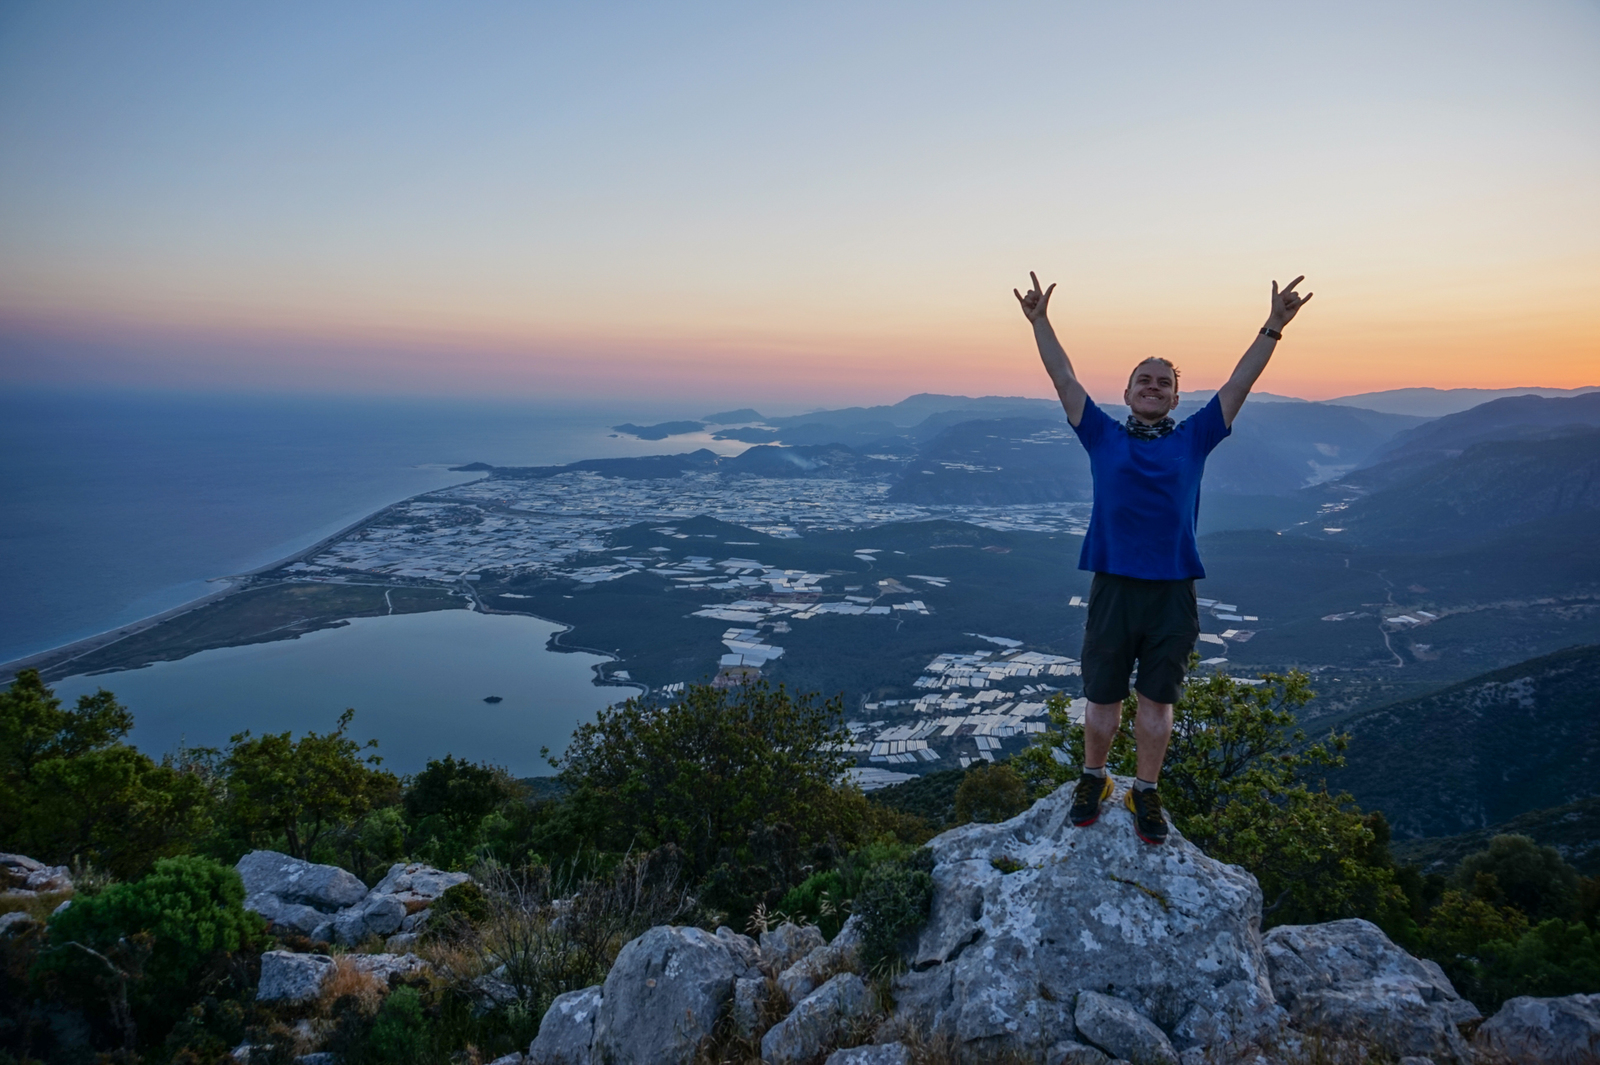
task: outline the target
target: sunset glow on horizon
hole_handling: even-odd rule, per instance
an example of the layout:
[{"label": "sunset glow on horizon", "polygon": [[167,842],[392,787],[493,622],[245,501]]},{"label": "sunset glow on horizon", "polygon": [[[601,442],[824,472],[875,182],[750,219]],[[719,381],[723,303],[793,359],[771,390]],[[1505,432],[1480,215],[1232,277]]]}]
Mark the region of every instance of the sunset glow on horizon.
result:
[{"label": "sunset glow on horizon", "polygon": [[225,7],[16,4],[0,15],[0,381],[23,385],[405,394],[652,397],[799,405],[893,401],[915,392],[1049,395],[1012,287],[1057,282],[1051,317],[1092,391],[1118,394],[1130,364],[1153,353],[1180,363],[1186,388],[1216,388],[1266,316],[1269,283],[1303,273],[1315,294],[1258,387],[1311,399],[1402,387],[1578,387],[1600,380],[1600,8],[1577,3],[1342,5],[1335,11],[1265,5],[835,6],[756,10],[732,5],[575,7],[378,5]]}]

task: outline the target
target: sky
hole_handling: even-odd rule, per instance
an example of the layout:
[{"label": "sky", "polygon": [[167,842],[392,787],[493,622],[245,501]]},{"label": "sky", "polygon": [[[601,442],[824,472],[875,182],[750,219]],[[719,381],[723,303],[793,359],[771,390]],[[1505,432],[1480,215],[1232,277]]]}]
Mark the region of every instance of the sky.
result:
[{"label": "sky", "polygon": [[1051,317],[1091,392],[1120,392],[1130,365],[1148,354],[1176,360],[1191,388],[1219,385],[1266,317],[1270,282],[1305,274],[1312,293],[1258,388],[1313,399],[1398,387],[1573,387],[1600,383],[1600,7],[1590,2],[885,4],[73,3],[0,4],[0,385],[735,402],[774,408],[892,400],[917,392],[1049,395],[1013,291],[1034,271],[1056,288]]}]

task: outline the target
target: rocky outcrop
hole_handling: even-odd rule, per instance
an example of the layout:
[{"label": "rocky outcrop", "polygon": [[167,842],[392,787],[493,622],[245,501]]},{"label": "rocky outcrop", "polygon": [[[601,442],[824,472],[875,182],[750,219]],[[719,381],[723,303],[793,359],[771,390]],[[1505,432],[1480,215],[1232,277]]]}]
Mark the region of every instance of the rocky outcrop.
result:
[{"label": "rocky outcrop", "polygon": [[1166,845],[1151,847],[1135,838],[1131,815],[1118,800],[1130,782],[1120,779],[1098,823],[1079,830],[1067,820],[1072,788],[1061,788],[1009,822],[962,826],[932,840],[934,893],[930,918],[908,957],[910,971],[896,982],[897,1020],[972,1049],[1005,1046],[1036,1055],[1063,1041],[1078,1041],[1073,1012],[1080,993],[1091,991],[1115,996],[1181,1048],[1271,1036],[1285,1019],[1272,995],[1259,929],[1262,896],[1253,876],[1210,858],[1173,830]]},{"label": "rocky outcrop", "polygon": [[12,896],[28,897],[42,893],[66,891],[73,887],[68,868],[64,866],[49,866],[28,856],[9,853],[0,853],[0,894]]},{"label": "rocky outcrop", "polygon": [[691,1062],[731,1003],[736,978],[760,975],[747,969],[741,957],[725,940],[698,928],[663,926],[651,929],[623,947],[602,987],[591,1055],[595,1065],[630,1065],[637,1062]]},{"label": "rocky outcrop", "polygon": [[1481,1019],[1480,1011],[1459,996],[1437,963],[1417,959],[1394,945],[1382,931],[1366,920],[1350,919],[1323,924],[1279,927],[1266,934],[1265,945],[1272,985],[1278,1001],[1301,1027],[1342,1038],[1366,1040],[1393,1056],[1427,1056],[1438,1062],[1470,1063],[1473,1054],[1456,1026]]},{"label": "rocky outcrop", "polygon": [[595,1026],[601,1000],[601,986],[597,985],[582,990],[565,993],[555,998],[542,1020],[537,1036],[530,1046],[525,1060],[531,1065],[589,1065]]},{"label": "rocky outcrop", "polygon": [[[1210,859],[1174,831],[1162,847],[1138,842],[1128,812],[1113,798],[1098,824],[1077,830],[1066,819],[1071,789],[1063,789],[1002,825],[966,825],[931,840],[934,892],[928,921],[909,945],[905,971],[892,985],[893,1012],[885,1016],[861,976],[861,923],[853,917],[831,944],[814,928],[786,924],[763,933],[759,944],[728,930],[656,927],[625,946],[603,985],[561,997],[546,1015],[526,1060],[544,1065],[651,1065],[695,1060],[718,1030],[759,1045],[765,1062],[869,1065],[905,1062],[909,1051],[895,1037],[947,1045],[963,1060],[1010,1055],[1054,1065],[1296,1061],[1310,1034],[1331,1039],[1360,1056],[1369,1046],[1386,1059],[1465,1065],[1472,1055],[1457,1026],[1479,1019],[1478,1010],[1460,998],[1436,964],[1410,957],[1365,920],[1259,931],[1261,894],[1248,872]],[[1576,1047],[1600,1026],[1600,995],[1529,1001],[1478,1034],[1511,1047]]]},{"label": "rocky outcrop", "polygon": [[333,972],[335,965],[333,957],[326,955],[279,951],[267,951],[261,958],[261,969],[256,1000],[295,1003],[315,999],[320,993],[323,982]]},{"label": "rocky outcrop", "polygon": [[1121,1059],[1176,1065],[1177,1055],[1164,1032],[1122,999],[1088,990],[1078,993],[1073,1019],[1081,1037]]},{"label": "rocky outcrop", "polygon": [[769,1065],[805,1065],[850,1036],[852,1026],[869,1014],[871,1005],[869,992],[861,978],[853,973],[842,973],[833,977],[798,1003],[788,1016],[773,1026],[761,1040],[762,1060]]},{"label": "rocky outcrop", "polygon": [[[337,866],[314,864],[273,851],[251,851],[236,864],[248,894],[244,906],[260,914],[279,930],[295,932],[316,941],[355,946],[372,937],[416,934],[426,923],[432,903],[448,889],[470,879],[467,873],[443,871],[418,863],[396,863],[370,892],[356,876]],[[412,941],[401,940],[396,946],[409,946]]]},{"label": "rocky outcrop", "polygon": [[280,951],[264,952],[261,961],[261,973],[257,991],[257,1001],[302,1002],[316,998],[321,992],[323,984],[341,962],[388,986],[400,978],[424,971],[428,968],[427,962],[413,954],[346,955],[337,960],[329,955]]},{"label": "rocky outcrop", "polygon": [[1474,1044],[1508,1060],[1531,1065],[1564,1065],[1600,1062],[1600,994],[1582,994],[1555,998],[1516,997],[1506,1001],[1499,1011],[1481,1025],[1474,1036]]}]

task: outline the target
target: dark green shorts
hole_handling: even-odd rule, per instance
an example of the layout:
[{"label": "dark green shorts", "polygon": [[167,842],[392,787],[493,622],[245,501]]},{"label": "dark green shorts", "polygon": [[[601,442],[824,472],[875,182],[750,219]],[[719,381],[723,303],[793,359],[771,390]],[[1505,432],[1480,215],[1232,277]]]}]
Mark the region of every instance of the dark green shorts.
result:
[{"label": "dark green shorts", "polygon": [[1194,580],[1158,581],[1096,573],[1092,581],[1082,656],[1084,695],[1091,703],[1118,703],[1129,694],[1129,678],[1137,663],[1138,675],[1133,688],[1154,702],[1168,704],[1176,702],[1185,677],[1189,656],[1196,644],[1200,630]]}]

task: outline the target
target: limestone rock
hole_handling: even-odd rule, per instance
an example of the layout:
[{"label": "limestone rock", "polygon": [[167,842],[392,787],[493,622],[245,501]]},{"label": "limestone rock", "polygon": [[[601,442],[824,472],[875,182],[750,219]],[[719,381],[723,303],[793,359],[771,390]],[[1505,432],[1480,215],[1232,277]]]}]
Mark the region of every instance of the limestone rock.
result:
[{"label": "limestone rock", "polygon": [[0,853],[0,892],[7,894],[26,896],[42,893],[70,890],[73,885],[67,866],[49,866],[28,856],[10,853]]},{"label": "limestone rock", "polygon": [[912,1060],[909,1049],[900,1042],[857,1047],[836,1051],[826,1059],[825,1065],[911,1065]]},{"label": "limestone rock", "polygon": [[431,968],[428,962],[414,954],[377,953],[344,955],[344,961],[359,971],[365,973],[386,984],[391,984],[404,977],[424,972]]},{"label": "limestone rock", "polygon": [[11,935],[18,934],[26,930],[29,926],[37,923],[31,915],[24,911],[12,911],[0,915],[0,935]]},{"label": "limestone rock", "polygon": [[1070,1006],[1082,991],[1111,989],[1184,1048],[1276,1032],[1285,1017],[1273,998],[1259,932],[1261,893],[1253,877],[1236,867],[1212,860],[1173,829],[1166,844],[1152,847],[1136,839],[1131,816],[1119,800],[1131,781],[1121,777],[1097,824],[1079,830],[1066,819],[1073,789],[1064,786],[1009,822],[961,826],[932,839],[934,892],[930,917],[894,990],[897,1019],[931,1035],[977,1046],[1003,1044],[1036,1055],[1076,1034]]},{"label": "limestone rock", "polygon": [[695,927],[657,926],[623,947],[605,980],[594,1031],[593,1058],[595,1065],[641,1065],[674,1062],[690,1063],[731,1003],[734,981],[744,970],[724,940]]},{"label": "limestone rock", "polygon": [[1413,1055],[1409,1055],[1398,1059],[1397,1065],[1436,1065],[1432,1058]]},{"label": "limestone rock", "polygon": [[405,906],[407,914],[413,914],[427,908],[450,888],[471,880],[471,876],[464,872],[446,872],[421,863],[397,863],[392,865],[383,879],[372,890],[372,894],[395,895]]},{"label": "limestone rock", "polygon": [[391,953],[408,952],[420,938],[420,934],[400,932],[388,937],[385,943],[385,951]]},{"label": "limestone rock", "polygon": [[286,902],[299,903],[330,913],[359,902],[369,892],[361,880],[338,866],[313,864],[278,852],[257,850],[247,854],[235,865],[244,883],[247,896],[269,893]]},{"label": "limestone rock", "polygon": [[328,921],[329,915],[312,907],[300,903],[286,902],[276,895],[266,892],[260,892],[247,897],[243,908],[254,911],[270,922],[275,929],[293,931],[309,937],[322,924]]},{"label": "limestone rock", "polygon": [[407,915],[404,902],[397,896],[374,891],[356,904],[339,913],[333,921],[333,936],[335,941],[345,946],[354,946],[373,936],[387,936],[400,930]]},{"label": "limestone rock", "polygon": [[601,1003],[602,986],[596,985],[582,990],[565,993],[555,998],[541,1021],[538,1035],[531,1044],[525,1059],[528,1065],[589,1065],[596,1020]]},{"label": "limestone rock", "polygon": [[760,975],[761,952],[757,942],[749,937],[738,933],[724,926],[718,928],[715,933],[718,940],[724,944],[743,971],[741,976],[754,977]]},{"label": "limestone rock", "polygon": [[798,1004],[789,1015],[770,1029],[762,1039],[762,1061],[768,1065],[804,1065],[848,1035],[852,1024],[871,1010],[870,994],[860,977],[852,973],[841,973],[828,981]]},{"label": "limestone rock", "polygon": [[431,909],[424,909],[407,915],[401,922],[401,933],[420,933],[427,923],[431,915]]},{"label": "limestone rock", "polygon": [[489,1065],[524,1065],[526,1060],[523,1054],[519,1052],[515,1052],[501,1057],[489,1063]]},{"label": "limestone rock", "polygon": [[321,990],[322,983],[335,967],[334,959],[327,955],[298,953],[285,951],[269,951],[262,955],[257,997],[259,1001],[301,1002],[316,998]]},{"label": "limestone rock", "polygon": [[1050,1047],[1045,1056],[1045,1065],[1107,1065],[1111,1060],[1106,1054],[1093,1047],[1073,1041],[1062,1041]]},{"label": "limestone rock", "polygon": [[762,960],[773,975],[780,974],[809,953],[825,944],[825,940],[820,930],[814,926],[801,926],[786,922],[776,928],[762,932],[760,938],[760,951]]},{"label": "limestone rock", "polygon": [[1507,1000],[1501,1008],[1477,1030],[1473,1040],[1477,1045],[1514,1061],[1537,1065],[1600,1061],[1600,994],[1581,994],[1555,998],[1538,998],[1521,996]]},{"label": "limestone rock", "polygon": [[1478,1010],[1460,997],[1437,964],[1417,959],[1395,946],[1379,928],[1363,919],[1349,919],[1315,925],[1277,927],[1265,936],[1265,948],[1276,998],[1302,1027],[1345,1038],[1369,1040],[1393,1056],[1429,1056],[1440,1062],[1469,1063],[1473,1054],[1455,1026],[1481,1018]]},{"label": "limestone rock", "polygon": [[1075,1024],[1081,1038],[1123,1059],[1177,1064],[1177,1056],[1164,1032],[1125,1001],[1108,995],[1086,990],[1079,994],[1074,1013]]},{"label": "limestone rock", "polygon": [[861,917],[853,915],[846,922],[832,942],[814,949],[783,971],[778,977],[778,985],[790,1003],[797,1003],[832,976],[840,972],[860,972]]},{"label": "limestone rock", "polygon": [[735,980],[732,1010],[731,1016],[735,1032],[743,1039],[752,1040],[761,1034],[762,1021],[769,994],[768,981],[764,976],[740,977]]}]

